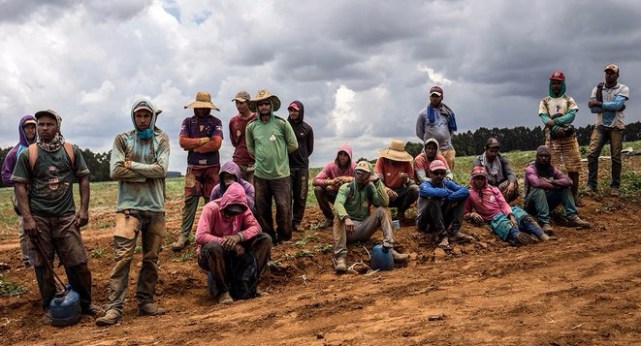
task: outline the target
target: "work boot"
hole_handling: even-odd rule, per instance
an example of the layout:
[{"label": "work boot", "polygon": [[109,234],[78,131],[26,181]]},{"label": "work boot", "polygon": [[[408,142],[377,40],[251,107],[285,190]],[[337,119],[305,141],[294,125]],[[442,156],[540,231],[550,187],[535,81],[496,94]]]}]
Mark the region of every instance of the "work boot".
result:
[{"label": "work boot", "polygon": [[138,307],[138,315],[141,316],[154,316],[161,315],[165,314],[166,310],[152,303],[146,303]]},{"label": "work boot", "polygon": [[522,245],[526,245],[538,243],[540,241],[536,238],[535,238],[524,232],[518,232],[516,236],[518,242]]},{"label": "work boot", "polygon": [[223,292],[225,293],[221,293],[218,297],[218,303],[224,305],[229,305],[233,303],[233,299],[229,293],[230,292]]},{"label": "work boot", "polygon": [[544,233],[545,234],[550,235],[554,234],[554,231],[552,227],[549,223],[544,223],[541,227]]},{"label": "work boot", "polygon": [[82,313],[83,315],[87,315],[95,317],[101,316],[105,314],[105,312],[100,306],[93,304],[88,305],[82,308]]},{"label": "work boot", "polygon": [[335,259],[335,269],[336,273],[345,273],[347,270],[346,259],[343,257],[339,257]]},{"label": "work boot", "polygon": [[45,325],[52,325],[52,317],[50,311],[47,310],[43,316],[42,319],[42,324]]},{"label": "work boot", "polygon": [[109,309],[103,317],[96,319],[95,324],[98,326],[110,326],[115,324],[121,321],[122,320],[122,316],[121,315],[118,311],[114,309]]},{"label": "work boot", "polygon": [[327,219],[325,219],[317,225],[317,229],[323,229],[328,228],[333,226],[333,220]]},{"label": "work boot", "polygon": [[581,228],[588,228],[592,225],[590,223],[586,221],[579,218],[578,215],[574,214],[574,215],[567,217],[567,218],[569,225],[574,227]]},{"label": "work boot", "polygon": [[407,262],[409,258],[409,254],[404,254],[400,253],[393,249],[392,248],[392,253],[394,261],[394,262],[403,263]]},{"label": "work boot", "polygon": [[619,196],[619,192],[618,188],[614,187],[613,186],[610,190],[610,196],[614,197],[618,197]]},{"label": "work boot", "polygon": [[189,237],[184,235],[185,234],[180,234],[179,238],[171,245],[172,251],[177,252],[179,252],[183,250],[186,246],[190,244],[190,242]]}]

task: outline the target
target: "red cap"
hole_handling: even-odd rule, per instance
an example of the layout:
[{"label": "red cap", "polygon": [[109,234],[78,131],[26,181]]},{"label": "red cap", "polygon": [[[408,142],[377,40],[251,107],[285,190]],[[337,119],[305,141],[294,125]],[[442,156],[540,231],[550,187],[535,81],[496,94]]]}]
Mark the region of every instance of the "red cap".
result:
[{"label": "red cap", "polygon": [[549,79],[552,80],[564,81],[565,80],[565,76],[564,76],[563,72],[559,71],[555,71],[550,75]]},{"label": "red cap", "polygon": [[293,108],[294,109],[300,111],[300,109],[297,103],[296,102],[292,102],[288,107],[288,110]]},{"label": "red cap", "polygon": [[442,170],[446,171],[447,169],[446,165],[440,160],[436,160],[432,161],[429,167],[430,172],[431,171]]}]

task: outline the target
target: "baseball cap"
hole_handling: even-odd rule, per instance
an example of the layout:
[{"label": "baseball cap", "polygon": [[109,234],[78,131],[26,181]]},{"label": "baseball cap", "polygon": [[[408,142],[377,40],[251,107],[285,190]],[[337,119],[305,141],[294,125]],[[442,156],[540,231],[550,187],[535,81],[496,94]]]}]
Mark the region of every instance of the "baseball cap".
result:
[{"label": "baseball cap", "polygon": [[249,101],[251,98],[250,94],[246,91],[239,91],[234,98],[233,100],[232,98],[232,102],[235,101],[244,102],[242,103]]},{"label": "baseball cap", "polygon": [[498,140],[495,138],[492,137],[488,139],[485,145],[485,148],[500,148],[500,144]]},{"label": "baseball cap", "polygon": [[619,67],[615,64],[609,64],[604,68],[604,72],[608,70],[612,70],[614,73],[618,74],[619,72]]},{"label": "baseball cap", "polygon": [[446,171],[447,169],[447,168],[443,161],[439,160],[435,160],[433,161],[432,161],[429,167],[429,170],[432,171],[442,170]]},{"label": "baseball cap", "polygon": [[297,103],[296,102],[292,102],[288,107],[288,111],[290,109],[294,109],[300,111],[300,109]]},{"label": "baseball cap", "polygon": [[28,120],[24,121],[23,126],[22,124],[23,127],[30,124],[37,125],[37,122],[35,120],[31,119],[26,119]]},{"label": "baseball cap", "polygon": [[48,110],[44,110],[36,112],[34,115],[35,118],[38,119],[43,116],[47,115],[57,119],[59,116],[56,112],[50,109],[46,109]]},{"label": "baseball cap", "polygon": [[436,94],[438,96],[442,96],[443,94],[443,89],[441,87],[437,86],[432,86],[434,87],[430,88],[429,95]]},{"label": "baseball cap", "polygon": [[153,114],[154,113],[153,109],[149,103],[145,101],[141,101],[135,106],[133,111],[134,113],[140,110],[148,110],[149,112]]},{"label": "baseball cap", "polygon": [[358,162],[355,168],[355,170],[360,170],[369,173],[371,173],[372,169],[371,164],[367,161],[363,160],[363,161]]},{"label": "baseball cap", "polygon": [[559,71],[555,71],[550,75],[549,79],[552,80],[564,81],[565,80],[565,76],[564,76],[563,72]]}]

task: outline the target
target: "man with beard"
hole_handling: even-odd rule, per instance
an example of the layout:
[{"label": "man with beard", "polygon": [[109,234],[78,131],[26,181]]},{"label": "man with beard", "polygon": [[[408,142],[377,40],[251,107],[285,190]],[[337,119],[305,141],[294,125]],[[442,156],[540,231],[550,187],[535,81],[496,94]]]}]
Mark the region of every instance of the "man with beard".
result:
[{"label": "man with beard", "polygon": [[344,183],[348,183],[353,180],[354,170],[356,163],[352,162],[352,150],[348,143],[344,143],[338,147],[338,151],[334,161],[326,164],[321,171],[317,174],[312,183],[314,189],[314,193],[320,208],[326,219],[317,226],[320,230],[333,225],[334,216],[330,203],[334,203],[339,189]]},{"label": "man with beard", "polygon": [[188,162],[187,171],[185,176],[184,203],[182,214],[181,232],[178,239],[172,245],[172,250],[178,252],[185,248],[190,242],[190,235],[201,195],[206,205],[213,188],[218,182],[218,175],[220,166],[219,157],[219,150],[223,139],[222,122],[216,117],[210,114],[212,110],[219,110],[212,101],[209,93],[201,91],[197,93],[195,101],[185,106],[185,108],[193,108],[194,115],[183,120],[179,138],[180,147],[188,152]]},{"label": "man with beard", "polygon": [[424,147],[424,151],[415,157],[414,162],[414,169],[417,181],[419,184],[425,181],[429,180],[429,166],[433,160],[439,160],[445,163],[446,167],[446,178],[451,180],[453,179],[453,175],[447,164],[445,157],[439,152],[439,145],[437,140],[433,138],[430,138],[425,141]]},{"label": "man with beard", "polygon": [[296,136],[298,145],[298,149],[289,155],[289,161],[292,190],[292,212],[293,216],[292,225],[293,230],[299,232],[303,231],[300,225],[304,216],[305,209],[308,191],[309,167],[309,156],[312,156],[314,145],[314,137],[312,127],[304,121],[305,111],[304,105],[299,101],[293,101],[288,107],[289,116],[288,121],[292,127]]},{"label": "man with beard", "polygon": [[532,215],[536,216],[542,228],[546,233],[553,232],[553,229],[550,224],[550,211],[560,204],[564,207],[565,217],[569,225],[584,228],[590,227],[590,223],[579,218],[571,192],[572,180],[566,175],[550,164],[551,154],[549,147],[542,145],[537,148],[535,162],[527,166],[525,170],[525,210]]},{"label": "man with beard", "polygon": [[[269,235],[274,243],[290,240],[292,235],[291,212],[291,186],[288,154],[292,153],[299,147],[291,124],[273,113],[280,108],[281,103],[279,98],[265,89],[261,89],[257,93],[254,100],[250,100],[249,109],[258,113],[258,118],[247,125],[246,132],[247,151],[255,157],[254,187],[255,186],[257,216],[262,230]],[[272,208],[272,198],[276,204],[276,231],[273,225]]]},{"label": "man with beard", "polygon": [[579,109],[575,101],[572,97],[566,95],[565,77],[563,72],[557,71],[551,74],[549,80],[549,88],[548,95],[541,100],[539,107],[539,116],[545,125],[545,144],[549,146],[551,150],[551,165],[560,168],[562,163],[568,175],[572,180],[573,183],[571,189],[576,205],[580,206],[578,193],[581,165],[579,147],[575,129],[572,124]]},{"label": "man with beard", "polygon": [[249,104],[250,96],[247,91],[239,91],[232,101],[235,103],[238,113],[230,119],[229,123],[230,139],[232,144],[235,149],[232,157],[232,161],[237,164],[240,170],[242,179],[243,179],[253,184],[254,159],[252,155],[248,152],[245,137],[245,130],[248,123],[256,119],[256,114],[249,110]]},{"label": "man with beard", "polygon": [[456,152],[452,143],[453,132],[457,131],[457,125],[454,112],[443,102],[443,89],[438,86],[433,86],[429,92],[429,103],[426,108],[419,113],[416,124],[416,134],[422,142],[430,138],[435,138],[438,142],[440,151],[446,159],[447,164],[450,169],[454,169],[454,163]]},{"label": "man with beard", "polygon": [[517,178],[507,158],[499,153],[500,148],[500,144],[496,138],[489,138],[486,143],[485,148],[485,152],[476,158],[473,162],[473,166],[482,166],[485,168],[488,175],[488,183],[493,186],[498,187],[507,203],[510,203],[518,198],[519,191]]},{"label": "man with beard", "polygon": [[[52,109],[36,112],[38,139],[20,154],[11,178],[14,183],[19,209],[24,220],[24,230],[28,238],[29,260],[34,267],[43,307],[46,311],[41,322],[45,324],[52,324],[49,306],[56,292],[53,269],[54,255],[58,256],[60,263],[64,266],[71,288],[78,293],[82,314],[96,316],[101,313],[101,309],[91,303],[92,276],[87,264],[88,259],[79,228],[88,224],[88,211],[90,195],[89,171],[79,148],[66,142],[60,131],[62,118]],[[76,212],[73,194],[73,179],[78,180],[80,196],[80,209]]]}]

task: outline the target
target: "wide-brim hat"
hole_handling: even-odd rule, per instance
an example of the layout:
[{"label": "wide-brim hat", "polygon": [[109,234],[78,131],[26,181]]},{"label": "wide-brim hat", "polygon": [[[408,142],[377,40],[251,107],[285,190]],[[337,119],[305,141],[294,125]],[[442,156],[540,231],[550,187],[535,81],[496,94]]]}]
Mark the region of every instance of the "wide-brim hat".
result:
[{"label": "wide-brim hat", "polygon": [[188,105],[184,106],[185,109],[190,108],[202,108],[213,109],[219,111],[219,109],[211,100],[211,96],[208,92],[200,91],[199,91],[196,96],[196,100],[195,101],[188,104]]},{"label": "wide-brim hat", "polygon": [[388,148],[378,150],[378,156],[395,161],[410,162],[414,159],[410,154],[405,151],[403,142],[397,139],[392,139],[390,144]]},{"label": "wide-brim hat", "polygon": [[249,109],[253,112],[257,112],[257,104],[259,101],[268,100],[272,103],[272,112],[276,111],[281,107],[281,102],[277,96],[273,95],[266,89],[260,89],[256,94],[255,98],[249,101]]}]

